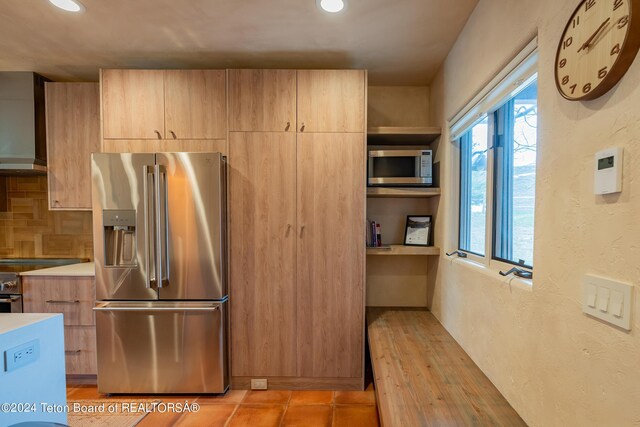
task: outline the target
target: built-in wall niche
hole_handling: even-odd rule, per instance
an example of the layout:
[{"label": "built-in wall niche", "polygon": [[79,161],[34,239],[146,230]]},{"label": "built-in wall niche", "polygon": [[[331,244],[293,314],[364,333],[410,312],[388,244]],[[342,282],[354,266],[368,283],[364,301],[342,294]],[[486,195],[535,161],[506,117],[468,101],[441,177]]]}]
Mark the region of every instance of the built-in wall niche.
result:
[{"label": "built-in wall niche", "polygon": [[375,198],[369,197],[367,200],[367,216],[369,220],[375,221],[381,225],[382,245],[402,245],[404,241],[404,237],[407,215],[432,215],[428,205],[423,198],[393,198],[393,200],[386,198]]},{"label": "built-in wall niche", "polygon": [[388,307],[394,306],[403,307],[427,307],[428,295],[426,287],[428,271],[428,257],[418,256],[383,256],[369,255],[367,261],[367,282],[366,305]]}]

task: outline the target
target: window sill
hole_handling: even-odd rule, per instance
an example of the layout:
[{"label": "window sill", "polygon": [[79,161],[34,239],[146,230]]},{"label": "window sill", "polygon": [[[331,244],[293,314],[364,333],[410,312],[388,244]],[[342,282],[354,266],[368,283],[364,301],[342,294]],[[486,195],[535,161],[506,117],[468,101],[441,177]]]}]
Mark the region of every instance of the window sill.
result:
[{"label": "window sill", "polygon": [[459,265],[465,268],[470,269],[483,275],[493,280],[495,280],[506,285],[531,292],[533,285],[533,279],[526,279],[514,276],[501,276],[498,269],[492,268],[472,260],[460,258],[454,258],[449,260],[450,263]]}]

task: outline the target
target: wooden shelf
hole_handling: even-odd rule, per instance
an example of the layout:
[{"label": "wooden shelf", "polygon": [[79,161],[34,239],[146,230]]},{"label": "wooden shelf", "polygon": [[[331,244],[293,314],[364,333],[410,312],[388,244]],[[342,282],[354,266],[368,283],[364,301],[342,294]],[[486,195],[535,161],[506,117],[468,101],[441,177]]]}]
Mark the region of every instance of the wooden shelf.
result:
[{"label": "wooden shelf", "polygon": [[396,187],[367,187],[367,197],[378,198],[423,198],[439,196],[441,192],[440,188],[434,187],[418,188]]},{"label": "wooden shelf", "polygon": [[385,247],[366,247],[366,255],[393,255],[397,256],[401,255],[416,256],[436,256],[440,255],[440,248],[433,246],[426,247],[416,246],[392,245]]},{"label": "wooden shelf", "polygon": [[377,145],[427,145],[431,143],[441,135],[441,127],[370,127],[367,132],[368,138],[368,144]]}]

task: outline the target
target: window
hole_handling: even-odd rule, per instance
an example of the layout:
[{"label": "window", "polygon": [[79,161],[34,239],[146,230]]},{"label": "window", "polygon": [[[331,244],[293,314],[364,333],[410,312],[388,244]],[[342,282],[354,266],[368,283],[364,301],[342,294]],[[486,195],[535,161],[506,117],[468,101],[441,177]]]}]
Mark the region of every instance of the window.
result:
[{"label": "window", "polygon": [[533,265],[533,242],[535,198],[537,119],[537,81],[533,81],[505,104],[495,113],[496,127],[495,145],[494,200],[494,258],[530,267]]},{"label": "window", "polygon": [[460,143],[460,184],[460,222],[459,245],[461,249],[481,256],[485,255],[486,235],[487,191],[488,118],[486,117],[462,136]]},{"label": "window", "polygon": [[537,148],[537,38],[533,38],[502,71],[463,108],[454,116],[449,118],[451,139],[460,148],[453,153],[459,153],[459,220],[458,249],[465,252],[469,259],[502,269],[508,269],[508,263],[529,269],[533,269],[536,160]]},{"label": "window", "polygon": [[459,137],[460,156],[459,249],[485,259],[488,253],[495,260],[533,268],[533,244],[535,193],[537,126],[537,81],[535,73],[509,94],[508,98],[479,119]]}]

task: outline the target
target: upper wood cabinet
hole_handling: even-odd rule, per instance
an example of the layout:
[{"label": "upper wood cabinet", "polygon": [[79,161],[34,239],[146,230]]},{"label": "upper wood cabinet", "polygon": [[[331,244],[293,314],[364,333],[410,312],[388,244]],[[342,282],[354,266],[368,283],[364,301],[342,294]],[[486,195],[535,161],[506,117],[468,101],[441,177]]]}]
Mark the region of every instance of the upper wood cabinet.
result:
[{"label": "upper wood cabinet", "polygon": [[90,161],[91,152],[100,152],[99,83],[53,83],[49,82],[45,84],[48,169],[49,209],[54,210],[91,210]]},{"label": "upper wood cabinet", "polygon": [[365,71],[358,70],[282,70],[229,70],[229,115],[230,131],[293,131],[304,132],[361,133],[365,132],[365,100],[366,80]]},{"label": "upper wood cabinet", "polygon": [[365,125],[365,96],[366,84],[365,71],[361,70],[297,70],[297,126],[298,132],[352,132],[361,133],[366,132]]},{"label": "upper wood cabinet", "polygon": [[297,251],[298,375],[303,377],[356,378],[363,375],[364,317],[365,211],[365,191],[364,172],[365,138],[363,133],[347,133],[339,134],[325,133],[299,134],[297,138],[297,212],[298,238]]},{"label": "upper wood cabinet", "polygon": [[165,139],[226,139],[226,103],[225,70],[167,70],[165,74]]},{"label": "upper wood cabinet", "polygon": [[295,132],[296,128],[296,70],[229,70],[229,123],[230,131],[284,131]]},{"label": "upper wood cabinet", "polygon": [[164,139],[164,70],[128,70],[110,69],[101,71],[103,137],[118,139]]},{"label": "upper wood cabinet", "polygon": [[226,79],[224,70],[101,70],[103,139],[226,139]]}]

